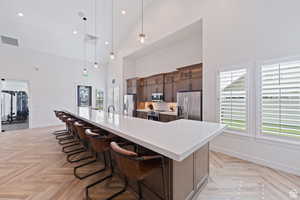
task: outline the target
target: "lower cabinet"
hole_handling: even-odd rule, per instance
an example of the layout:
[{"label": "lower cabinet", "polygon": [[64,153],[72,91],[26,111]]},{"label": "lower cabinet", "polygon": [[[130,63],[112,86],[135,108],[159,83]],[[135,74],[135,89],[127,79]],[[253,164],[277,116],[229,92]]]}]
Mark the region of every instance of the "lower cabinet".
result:
[{"label": "lower cabinet", "polygon": [[147,112],[137,111],[137,118],[147,119]]},{"label": "lower cabinet", "polygon": [[172,115],[160,114],[160,121],[163,122],[168,122],[177,120],[177,116]]},{"label": "lower cabinet", "polygon": [[[174,115],[160,114],[160,120],[158,121],[164,122],[168,122],[177,120],[177,116]],[[137,110],[136,115],[137,118],[148,119],[147,114],[147,112],[138,111]]]}]

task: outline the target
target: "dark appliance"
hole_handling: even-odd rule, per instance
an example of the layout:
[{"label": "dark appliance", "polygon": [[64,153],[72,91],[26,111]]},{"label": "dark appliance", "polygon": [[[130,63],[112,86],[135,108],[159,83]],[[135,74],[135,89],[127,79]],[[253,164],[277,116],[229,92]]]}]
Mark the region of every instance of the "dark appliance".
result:
[{"label": "dark appliance", "polygon": [[152,93],[152,101],[155,102],[160,102],[164,101],[164,97],[163,93]]},{"label": "dark appliance", "polygon": [[148,120],[159,121],[159,112],[151,111],[150,110],[147,114],[147,116]]}]

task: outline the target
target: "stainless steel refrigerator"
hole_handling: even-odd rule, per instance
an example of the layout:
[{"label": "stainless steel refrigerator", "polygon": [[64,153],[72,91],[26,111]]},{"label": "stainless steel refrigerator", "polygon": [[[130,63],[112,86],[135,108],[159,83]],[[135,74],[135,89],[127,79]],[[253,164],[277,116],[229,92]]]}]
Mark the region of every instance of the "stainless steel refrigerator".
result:
[{"label": "stainless steel refrigerator", "polygon": [[200,91],[192,91],[190,92],[178,92],[177,95],[177,103],[178,117],[182,119],[186,119],[197,120],[202,121],[202,92]]},{"label": "stainless steel refrigerator", "polygon": [[132,94],[134,95],[124,95],[124,102],[123,111],[124,115],[129,116],[135,117],[136,115],[136,95]]}]

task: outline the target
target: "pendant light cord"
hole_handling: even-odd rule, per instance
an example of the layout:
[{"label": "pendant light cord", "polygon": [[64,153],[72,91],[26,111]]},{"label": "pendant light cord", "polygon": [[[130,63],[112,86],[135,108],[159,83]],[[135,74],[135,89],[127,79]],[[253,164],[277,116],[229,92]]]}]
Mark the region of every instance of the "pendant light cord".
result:
[{"label": "pendant light cord", "polygon": [[141,9],[142,13],[142,17],[141,15],[142,19],[142,25],[141,29],[142,27],[142,32],[141,32],[143,35],[144,31],[144,0],[140,0],[143,2],[141,2],[142,6],[141,4],[142,10]]},{"label": "pendant light cord", "polygon": [[94,8],[95,6],[94,10],[95,24],[94,29],[95,27],[95,44],[94,59],[95,65],[97,62],[97,38],[98,40],[97,33],[97,0],[95,0],[94,3]]},{"label": "pendant light cord", "polygon": [[84,48],[84,64],[86,68],[87,66],[87,53],[86,50],[87,52],[87,47],[85,39],[85,37],[87,30],[87,18],[85,17],[83,17],[84,27],[84,34],[83,38]]},{"label": "pendant light cord", "polygon": [[111,0],[112,4],[112,35],[111,42],[112,40],[111,48],[113,54],[114,46],[114,0]]}]

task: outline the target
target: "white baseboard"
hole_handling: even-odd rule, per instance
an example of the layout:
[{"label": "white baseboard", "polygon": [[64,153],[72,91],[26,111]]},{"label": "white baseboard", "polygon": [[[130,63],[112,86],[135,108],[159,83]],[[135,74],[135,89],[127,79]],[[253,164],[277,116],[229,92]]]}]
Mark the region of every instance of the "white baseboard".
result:
[{"label": "white baseboard", "polygon": [[250,155],[245,154],[236,152],[223,148],[211,145],[210,147],[212,151],[214,151],[226,154],[244,160],[258,164],[282,171],[300,176],[300,169],[298,168],[294,168],[290,166],[279,163],[273,162]]}]

